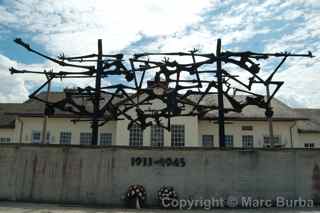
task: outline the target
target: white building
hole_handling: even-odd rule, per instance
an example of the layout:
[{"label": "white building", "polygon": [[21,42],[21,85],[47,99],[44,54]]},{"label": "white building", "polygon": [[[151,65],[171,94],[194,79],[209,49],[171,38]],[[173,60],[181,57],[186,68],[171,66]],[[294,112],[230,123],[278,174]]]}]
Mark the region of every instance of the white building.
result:
[{"label": "white building", "polygon": [[[99,129],[99,145],[143,146],[178,146],[199,147],[203,146],[210,147],[219,147],[217,116],[217,111],[200,118],[196,116],[172,118],[172,129],[170,132],[156,126],[150,127],[142,131],[140,128],[134,127],[129,131],[127,128],[129,121],[125,120],[111,121],[107,123]],[[274,99],[272,105],[274,112],[273,120],[274,134],[277,139],[277,145],[282,147],[291,148],[315,148],[320,147],[320,109],[297,109],[291,108],[278,100]],[[0,104],[0,143],[40,143],[43,123],[43,119],[44,105],[35,100],[29,100],[21,104],[7,103]],[[264,110],[253,106],[249,106],[244,109],[242,113],[229,113],[225,114],[226,121],[225,126],[226,142],[227,146],[239,148],[248,147],[260,148],[268,146],[268,124],[264,114]],[[78,117],[69,113],[60,111],[56,111],[54,115],[48,118],[48,128],[47,142],[51,144],[71,144],[75,145],[91,143],[91,130],[89,122],[71,122]],[[58,100],[64,97],[64,93],[54,92],[50,94],[50,100]],[[47,95],[42,92],[42,96]]]}]

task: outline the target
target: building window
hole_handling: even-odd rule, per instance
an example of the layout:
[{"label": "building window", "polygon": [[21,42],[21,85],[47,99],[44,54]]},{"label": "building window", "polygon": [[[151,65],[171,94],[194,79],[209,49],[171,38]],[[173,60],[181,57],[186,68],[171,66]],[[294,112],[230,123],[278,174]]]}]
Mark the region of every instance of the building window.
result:
[{"label": "building window", "polygon": [[[37,144],[41,143],[42,141],[41,135],[42,137],[41,131],[37,130],[33,130],[32,133],[31,142]],[[50,143],[50,132],[47,132],[47,135],[45,143]]]},{"label": "building window", "polygon": [[71,136],[72,136],[71,132],[60,132],[60,144],[71,144]]},{"label": "building window", "polygon": [[254,146],[254,139],[252,135],[243,135],[242,138],[242,144],[243,148],[253,148]]},{"label": "building window", "polygon": [[129,146],[143,146],[143,130],[137,125],[132,125],[129,131]]},{"label": "building window", "polygon": [[1,137],[0,139],[0,143],[10,143],[11,141],[12,140],[8,137]]},{"label": "building window", "polygon": [[91,145],[92,139],[92,134],[90,133],[80,133],[80,144],[83,145]]},{"label": "building window", "polygon": [[37,144],[35,143],[40,143],[41,141],[41,132],[36,130],[35,130],[33,131],[32,132],[32,139],[31,139],[33,144],[34,143]]},{"label": "building window", "polygon": [[100,136],[100,145],[106,146],[107,145],[112,145],[112,134],[110,133],[101,133]]},{"label": "building window", "polygon": [[252,131],[253,130],[253,126],[242,126],[242,130],[245,131]]},{"label": "building window", "polygon": [[184,125],[172,125],[171,128],[171,146],[174,147],[181,147],[185,146],[185,130]]},{"label": "building window", "polygon": [[[265,136],[263,137],[264,147],[269,147],[271,146],[271,142],[270,138],[271,140],[270,136]],[[274,145],[278,145],[282,144],[279,142],[281,142],[280,140],[280,136],[273,136],[273,139]]]},{"label": "building window", "polygon": [[225,147],[230,148],[232,148],[234,146],[233,141],[233,135],[225,135]]},{"label": "building window", "polygon": [[163,127],[158,126],[154,125],[152,126],[151,127],[151,146],[160,147],[164,146],[164,131]]},{"label": "building window", "polygon": [[314,148],[314,143],[305,143],[304,146],[306,148]]},{"label": "building window", "polygon": [[212,135],[202,135],[202,143],[203,147],[213,147],[214,145],[214,136]]}]

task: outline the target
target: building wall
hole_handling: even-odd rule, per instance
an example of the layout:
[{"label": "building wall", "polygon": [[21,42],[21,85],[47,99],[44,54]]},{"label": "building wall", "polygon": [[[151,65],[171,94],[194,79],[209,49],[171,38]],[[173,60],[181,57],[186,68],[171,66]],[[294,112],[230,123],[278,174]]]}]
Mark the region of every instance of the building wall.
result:
[{"label": "building wall", "polygon": [[[60,134],[63,130],[63,132],[72,132],[72,139],[71,143],[76,145],[80,143],[80,132],[87,132],[91,133],[90,122],[81,122],[73,123],[71,120],[73,119],[59,118],[49,118],[47,124],[47,131],[50,132],[50,143],[55,144],[59,144],[60,140]],[[43,119],[38,117],[20,117],[20,125],[17,126],[15,133],[15,138],[20,138],[21,126],[21,120],[23,122],[22,143],[32,143],[32,132],[35,130],[42,132]],[[113,138],[115,136],[116,128],[116,122],[112,121],[107,123],[101,128],[99,133],[113,133],[112,136]],[[112,139],[115,141],[115,138]]]},{"label": "building wall", "polygon": [[[172,118],[171,124],[181,124],[185,126],[185,146],[202,146],[202,135],[214,135],[214,146],[219,147],[218,126],[217,122],[212,121],[202,120],[198,121],[197,117],[180,117]],[[242,147],[242,135],[253,135],[254,141],[254,147],[258,148],[263,147],[263,137],[268,135],[268,123],[264,121],[226,121],[225,128],[225,135],[233,135],[234,139],[234,147]],[[303,148],[305,143],[314,143],[316,147],[320,147],[320,134],[313,133],[305,134],[298,134],[296,122],[284,122],[274,121],[273,123],[275,136],[280,136],[282,142],[287,148],[292,147]],[[78,122],[74,124],[71,119],[61,118],[48,118],[48,130],[50,133],[50,143],[55,144],[59,144],[60,140],[60,132],[64,131],[68,132],[72,132],[72,144],[80,144],[80,132],[91,132],[91,130],[89,122]],[[20,142],[20,137],[22,124],[23,122],[22,143],[31,143],[32,133],[35,130],[42,132],[43,119],[39,117],[21,117],[16,120],[16,129],[0,129],[0,137],[10,137],[12,142]],[[101,127],[99,133],[112,133],[112,145],[121,145],[125,146],[129,145],[129,141],[128,120],[120,120],[118,121],[112,121]],[[150,128],[146,128],[143,133],[143,146],[150,146],[151,133]],[[171,147],[171,132],[164,130],[164,146]],[[252,126],[254,130],[250,131],[242,130],[242,126]]]},{"label": "building wall", "polygon": [[[157,197],[157,191],[164,185],[169,185],[174,187],[180,199],[209,199],[213,198],[226,200],[230,195],[237,198],[244,197],[249,197],[253,199],[274,200],[279,196],[289,200],[304,199],[319,199],[320,192],[317,186],[319,180],[320,150],[307,151],[303,150],[253,150],[249,151],[237,150],[226,150],[190,148],[172,149],[152,149],[116,148],[64,147],[20,145],[18,150],[16,146],[0,145],[0,199],[4,200],[93,204],[100,204],[122,206],[126,205],[123,199],[129,186],[133,184],[140,184],[145,187],[147,194],[147,205],[153,206],[158,204]],[[184,164],[163,166],[155,163],[151,165],[133,164],[133,158],[151,158],[154,163],[160,159],[183,159]]]},{"label": "building wall", "polygon": [[[171,125],[184,125],[185,129],[185,146],[199,146],[200,144],[198,137],[199,132],[198,131],[198,120],[196,116],[191,116],[187,117],[177,117],[171,118]],[[129,132],[127,128],[129,123],[129,120],[118,120],[116,126],[116,131],[117,145],[123,145],[127,146],[129,143]],[[151,128],[149,127],[143,131],[143,146],[151,146]],[[161,101],[157,99],[150,101],[154,109],[162,109],[168,106]],[[171,132],[164,130],[164,146],[171,146]],[[150,105],[142,105],[139,107],[143,110],[148,110],[150,107]],[[132,109],[126,113],[130,115],[135,115],[136,113],[134,109]],[[166,120],[163,120],[163,122],[166,126]]]},{"label": "building wall", "polygon": [[[48,121],[47,128],[50,133],[50,143],[55,144],[59,144],[60,133],[61,131],[72,132],[72,144],[79,144],[81,132],[91,132],[91,128],[89,122],[78,122],[74,124],[70,119],[62,118],[49,118]],[[113,121],[107,123],[99,129],[99,133],[111,133],[113,145],[121,145],[125,146],[129,145],[129,141],[128,120],[121,120],[117,121]],[[198,138],[198,123],[196,117],[180,117],[178,118],[174,118],[170,121],[172,125],[177,124],[181,124],[185,126],[185,146],[199,146],[200,144]],[[32,133],[35,129],[42,132],[43,118],[35,117],[23,117],[19,119],[23,122],[23,130],[22,143],[31,143],[32,137]],[[146,128],[143,133],[143,146],[150,146],[150,128]],[[171,146],[171,132],[164,130],[164,146]],[[15,131],[15,141],[19,141],[20,135],[21,122],[19,122]]]},{"label": "building wall", "polygon": [[[15,141],[14,136],[14,129],[6,128],[1,128],[0,131],[0,143],[2,138],[3,139],[9,138],[10,139],[10,143],[11,142]],[[4,142],[3,140],[2,142]]]},{"label": "building wall", "polygon": [[[179,117],[171,119],[171,125],[180,124],[185,126],[185,145],[188,146],[199,146],[200,144],[198,138],[198,124],[197,117]],[[129,132],[127,128],[129,123],[128,120],[120,120],[117,124],[117,131],[116,135],[117,141],[117,145],[126,145],[126,147],[129,143]],[[151,131],[150,127],[144,130],[143,135],[143,145],[146,146],[150,146]],[[164,146],[171,146],[171,132],[164,130]]]},{"label": "building wall", "polygon": [[[242,147],[242,135],[253,135],[254,141],[254,147],[263,147],[263,137],[269,135],[269,129],[267,121],[225,121],[225,135],[233,135],[234,141],[234,147]],[[292,131],[292,138],[297,136],[294,135],[296,130],[294,128],[294,122],[285,122],[273,121],[274,136],[280,136],[281,142],[287,147],[292,147],[291,142],[290,128],[293,127],[291,133]],[[214,135],[214,146],[219,147],[219,141],[218,124],[212,121],[208,121],[200,120],[199,123],[199,140],[201,143],[203,135]],[[251,126],[254,128],[250,131],[242,130],[242,126]]]},{"label": "building wall", "polygon": [[299,143],[297,143],[295,147],[299,148],[303,148],[306,143],[313,143],[315,148],[320,148],[320,134],[318,133],[300,133],[299,135],[298,133]]}]

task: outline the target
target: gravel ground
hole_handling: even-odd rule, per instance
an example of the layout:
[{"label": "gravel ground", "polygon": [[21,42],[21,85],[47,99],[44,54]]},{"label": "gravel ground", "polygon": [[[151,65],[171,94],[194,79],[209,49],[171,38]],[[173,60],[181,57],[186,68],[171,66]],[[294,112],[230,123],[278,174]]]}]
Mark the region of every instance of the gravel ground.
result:
[{"label": "gravel ground", "polygon": [[228,213],[245,213],[250,212],[255,213],[253,212],[265,213],[263,212],[270,213],[320,213],[320,209],[259,209],[223,209],[201,210],[173,210],[167,211],[169,210],[145,209],[141,210],[121,209],[94,208],[90,207],[76,206],[67,206],[55,204],[47,204],[29,203],[7,202],[0,202],[0,212],[7,213],[60,213],[64,212],[69,213],[135,213],[139,212],[148,213],[154,213],[167,212],[171,213],[186,212],[192,212],[203,213],[207,212]]}]

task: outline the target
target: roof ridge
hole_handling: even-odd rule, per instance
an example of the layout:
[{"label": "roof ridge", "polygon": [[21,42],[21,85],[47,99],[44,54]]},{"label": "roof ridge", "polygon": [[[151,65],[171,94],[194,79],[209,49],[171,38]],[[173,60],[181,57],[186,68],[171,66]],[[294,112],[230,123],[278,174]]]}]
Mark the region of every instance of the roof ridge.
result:
[{"label": "roof ridge", "polygon": [[294,108],[292,109],[299,110],[320,110],[320,108]]}]

